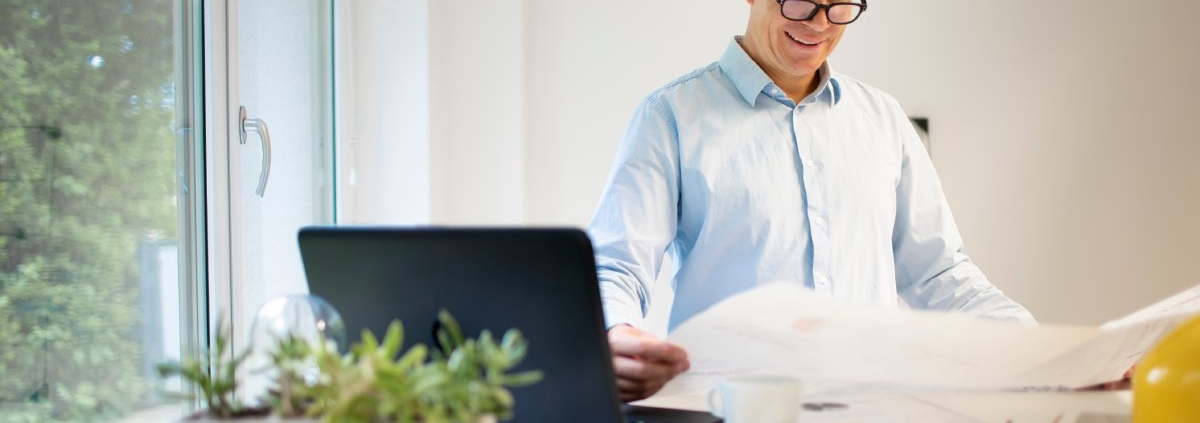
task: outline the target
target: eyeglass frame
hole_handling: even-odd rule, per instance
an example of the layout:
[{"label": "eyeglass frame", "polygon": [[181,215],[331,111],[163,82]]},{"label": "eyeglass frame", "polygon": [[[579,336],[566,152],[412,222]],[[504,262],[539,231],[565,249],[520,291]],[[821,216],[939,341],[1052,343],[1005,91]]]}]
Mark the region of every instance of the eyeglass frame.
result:
[{"label": "eyeglass frame", "polygon": [[[838,2],[826,4],[822,4],[812,0],[776,0],[780,7],[780,14],[786,19],[798,22],[806,21],[814,19],[819,12],[824,11],[826,20],[832,24],[839,25],[847,25],[856,21],[868,9],[867,0],[862,0],[861,3],[847,2]],[[794,19],[787,16],[783,11],[784,3],[788,1],[798,1],[812,4],[814,7],[812,12],[808,17],[801,19]],[[848,5],[859,6],[859,13],[851,20],[844,23],[836,23],[829,19],[829,12],[831,8],[839,5]]]}]

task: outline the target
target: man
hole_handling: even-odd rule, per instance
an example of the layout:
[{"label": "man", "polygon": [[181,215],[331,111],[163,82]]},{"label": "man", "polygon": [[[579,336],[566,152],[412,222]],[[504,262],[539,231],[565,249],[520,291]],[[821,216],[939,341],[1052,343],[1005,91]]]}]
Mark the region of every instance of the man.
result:
[{"label": "man", "polygon": [[752,10],[744,36],[735,38],[719,61],[680,78],[648,96],[635,113],[619,151],[612,175],[588,230],[595,245],[610,344],[622,400],[630,401],[647,397],[689,366],[686,352],[636,328],[650,306],[650,289],[667,253],[674,259],[675,300],[670,321],[672,327],[731,295],[771,282],[800,283],[827,297],[894,308],[900,299],[917,308],[957,311],[991,318],[1032,322],[1033,316],[994,287],[962,251],[962,243],[931,163],[907,117],[892,96],[830,70],[826,61],[847,28],[867,7],[866,0],[840,4],[821,0],[747,0]]}]

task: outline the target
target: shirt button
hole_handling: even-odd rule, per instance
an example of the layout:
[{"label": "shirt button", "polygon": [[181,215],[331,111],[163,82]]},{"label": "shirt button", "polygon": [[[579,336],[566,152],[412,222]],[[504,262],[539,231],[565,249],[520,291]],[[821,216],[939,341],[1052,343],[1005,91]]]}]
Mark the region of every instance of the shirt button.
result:
[{"label": "shirt button", "polygon": [[813,220],[814,225],[819,227],[824,225],[824,220],[820,217],[814,217]]},{"label": "shirt button", "polygon": [[805,163],[806,166],[810,168],[816,168],[816,164],[815,161],[811,160],[807,160]]},{"label": "shirt button", "polygon": [[817,283],[821,285],[825,285],[827,282],[827,278],[825,275],[821,274],[822,275],[816,275],[816,279]]}]

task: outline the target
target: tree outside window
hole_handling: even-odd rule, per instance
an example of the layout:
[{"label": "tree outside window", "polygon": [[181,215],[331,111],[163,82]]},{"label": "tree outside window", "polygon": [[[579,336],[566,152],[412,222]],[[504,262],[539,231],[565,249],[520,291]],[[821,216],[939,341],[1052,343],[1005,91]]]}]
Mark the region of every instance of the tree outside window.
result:
[{"label": "tree outside window", "polygon": [[[173,2],[166,0],[0,0],[0,421],[108,421],[154,401],[154,387],[145,370],[147,329],[161,323],[141,293],[146,282],[176,284],[147,273],[144,259],[139,263],[139,250],[173,244],[177,227],[176,137],[174,131],[174,68]],[[178,304],[160,304],[149,301],[177,314]]]}]

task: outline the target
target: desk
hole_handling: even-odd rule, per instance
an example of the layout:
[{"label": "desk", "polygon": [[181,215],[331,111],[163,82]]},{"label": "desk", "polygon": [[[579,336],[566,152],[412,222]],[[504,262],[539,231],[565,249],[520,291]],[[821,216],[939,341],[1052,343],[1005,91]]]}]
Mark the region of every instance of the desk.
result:
[{"label": "desk", "polygon": [[[893,422],[950,423],[1128,423],[1132,400],[1131,391],[1109,391],[1104,392],[974,393],[897,393],[857,395],[817,395],[805,398],[805,404],[845,404],[847,408],[833,407],[820,411],[803,411],[801,421],[805,423],[889,423]],[[654,398],[637,403],[639,405],[696,410],[707,410],[706,399],[699,394],[664,398]]]}]

